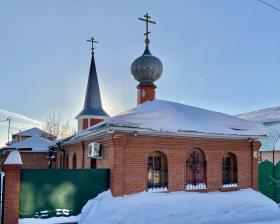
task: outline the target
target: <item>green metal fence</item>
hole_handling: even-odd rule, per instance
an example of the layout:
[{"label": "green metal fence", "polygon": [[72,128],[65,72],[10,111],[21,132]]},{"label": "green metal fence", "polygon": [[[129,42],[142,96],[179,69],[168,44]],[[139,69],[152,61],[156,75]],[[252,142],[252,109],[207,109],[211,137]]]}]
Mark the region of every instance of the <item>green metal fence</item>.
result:
[{"label": "green metal fence", "polygon": [[259,164],[259,181],[258,183],[259,191],[268,197],[274,200],[275,202],[280,203],[280,162],[279,162],[275,165],[274,165],[269,161],[267,160]]},{"label": "green metal fence", "polygon": [[22,169],[21,174],[20,201],[20,218],[36,217],[45,218],[56,216],[65,216],[76,215],[80,213],[82,208],[88,200],[93,198],[103,191],[107,190],[109,187],[109,169],[77,169],[73,170],[65,169]]}]

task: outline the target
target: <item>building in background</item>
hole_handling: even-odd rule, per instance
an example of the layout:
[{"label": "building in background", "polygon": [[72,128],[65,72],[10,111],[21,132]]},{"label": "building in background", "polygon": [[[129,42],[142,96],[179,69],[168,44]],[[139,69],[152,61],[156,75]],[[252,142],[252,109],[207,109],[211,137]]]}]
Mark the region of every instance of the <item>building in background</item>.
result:
[{"label": "building in background", "polygon": [[280,107],[271,107],[273,108],[268,108],[260,110],[237,115],[237,117],[248,120],[256,122],[262,123],[267,129],[268,136],[261,139],[261,143],[262,145],[260,149],[260,160],[263,161],[267,160],[273,163],[273,164],[277,164],[280,160]]},{"label": "building in background", "polygon": [[15,150],[19,151],[21,155],[24,168],[49,168],[49,147],[55,143],[57,137],[42,130],[36,127],[35,127],[12,135],[12,140],[6,146],[2,148],[2,153],[4,160],[10,152]]}]

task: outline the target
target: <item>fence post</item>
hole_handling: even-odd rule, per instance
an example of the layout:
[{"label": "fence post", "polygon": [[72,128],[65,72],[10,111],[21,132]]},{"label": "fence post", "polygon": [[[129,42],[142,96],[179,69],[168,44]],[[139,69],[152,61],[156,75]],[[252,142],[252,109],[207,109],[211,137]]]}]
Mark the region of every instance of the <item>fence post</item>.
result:
[{"label": "fence post", "polygon": [[18,151],[12,151],[8,156],[4,163],[2,167],[5,173],[4,191],[3,206],[4,204],[3,214],[3,219],[2,219],[4,224],[18,224],[19,214],[19,207],[20,185],[20,173],[22,168],[22,164],[21,157]]},{"label": "fence post", "polygon": [[251,186],[254,190],[258,191],[258,155],[259,149],[261,146],[261,142],[256,140],[251,142]]}]

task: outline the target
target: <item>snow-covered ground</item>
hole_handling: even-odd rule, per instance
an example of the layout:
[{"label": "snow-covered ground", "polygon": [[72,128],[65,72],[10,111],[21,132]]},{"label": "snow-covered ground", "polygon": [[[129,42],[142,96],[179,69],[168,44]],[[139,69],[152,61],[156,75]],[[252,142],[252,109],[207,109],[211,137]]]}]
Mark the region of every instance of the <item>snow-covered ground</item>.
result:
[{"label": "snow-covered ground", "polygon": [[68,222],[76,221],[80,224],[152,224],[156,223],[165,224],[254,224],[280,224],[280,210],[277,204],[265,196],[258,192],[248,189],[231,192],[215,192],[207,193],[185,192],[157,193],[143,192],[122,197],[113,197],[110,191],[103,192],[94,199],[88,201],[79,216],[69,218],[35,219],[24,219],[20,220],[20,224],[45,224]]}]

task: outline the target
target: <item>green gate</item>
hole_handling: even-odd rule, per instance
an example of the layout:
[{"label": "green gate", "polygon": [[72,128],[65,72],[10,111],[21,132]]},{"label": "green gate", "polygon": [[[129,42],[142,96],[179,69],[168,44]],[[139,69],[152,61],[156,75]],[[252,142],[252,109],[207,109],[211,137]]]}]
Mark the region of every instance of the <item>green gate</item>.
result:
[{"label": "green gate", "polygon": [[56,216],[65,216],[76,215],[80,213],[82,208],[88,200],[94,198],[100,193],[107,190],[109,187],[109,169],[71,169],[73,170],[65,169],[23,169],[21,172],[20,201],[20,218],[30,218],[28,217],[46,218]]},{"label": "green gate", "polygon": [[259,164],[259,178],[258,185],[259,191],[279,204],[280,200],[280,162],[279,162],[275,165],[274,165],[269,161],[267,160]]}]

